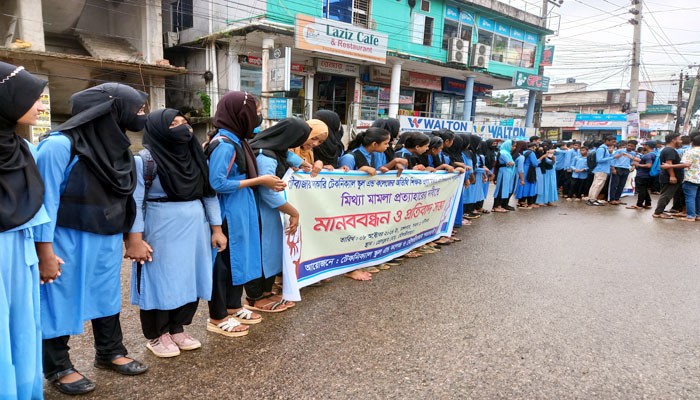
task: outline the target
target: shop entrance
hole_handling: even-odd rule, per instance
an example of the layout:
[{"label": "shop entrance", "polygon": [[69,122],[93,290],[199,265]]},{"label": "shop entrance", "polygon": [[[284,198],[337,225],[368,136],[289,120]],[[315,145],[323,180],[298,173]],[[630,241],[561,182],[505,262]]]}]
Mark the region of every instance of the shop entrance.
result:
[{"label": "shop entrance", "polygon": [[333,75],[316,74],[317,84],[316,93],[318,94],[315,109],[314,111],[326,109],[334,111],[339,115],[342,124],[348,124],[348,113],[353,96],[354,90],[354,78],[350,77],[337,76]]}]

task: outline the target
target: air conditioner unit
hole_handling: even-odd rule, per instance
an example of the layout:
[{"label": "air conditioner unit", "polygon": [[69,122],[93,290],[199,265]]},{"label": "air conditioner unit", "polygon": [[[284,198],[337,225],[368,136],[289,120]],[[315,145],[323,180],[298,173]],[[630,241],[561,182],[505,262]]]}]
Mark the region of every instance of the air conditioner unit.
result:
[{"label": "air conditioner unit", "polygon": [[490,46],[483,44],[479,43],[474,45],[472,50],[471,57],[471,62],[469,66],[477,68],[487,68],[489,63],[491,48]]},{"label": "air conditioner unit", "polygon": [[467,64],[468,62],[469,42],[458,38],[450,38],[448,44],[448,57],[447,62],[452,63]]},{"label": "air conditioner unit", "polygon": [[164,47],[173,47],[178,45],[179,43],[179,33],[177,32],[164,32],[163,37],[163,43]]}]

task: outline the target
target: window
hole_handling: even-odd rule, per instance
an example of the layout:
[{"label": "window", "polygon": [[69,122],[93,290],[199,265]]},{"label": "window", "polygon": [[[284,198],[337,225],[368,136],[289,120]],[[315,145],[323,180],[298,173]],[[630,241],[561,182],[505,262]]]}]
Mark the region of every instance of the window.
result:
[{"label": "window", "polygon": [[[455,21],[445,20],[444,24],[443,35],[442,48],[446,50],[448,49],[449,39],[452,38],[458,37],[470,43],[471,45],[472,35],[472,27],[467,25],[460,25]],[[491,43],[489,40],[489,46]]]},{"label": "window", "polygon": [[324,0],[323,7],[323,14],[325,18],[346,23],[353,24],[357,26],[368,27],[369,23],[369,18],[370,0]]},{"label": "window", "polygon": [[602,109],[599,109],[595,110],[595,113],[598,114],[604,114],[604,111],[606,110]]},{"label": "window", "polygon": [[193,0],[178,0],[171,3],[172,31],[177,32],[193,27]]},{"label": "window", "polygon": [[434,18],[430,17],[426,17],[425,20],[425,27],[423,37],[423,45],[427,46],[431,46],[432,44]]},{"label": "window", "polygon": [[491,60],[502,62],[506,62],[506,54],[508,47],[508,38],[500,35],[493,35],[493,43],[491,51]]},{"label": "window", "polygon": [[510,38],[507,53],[506,59],[506,63],[512,65],[519,66],[522,58],[523,42],[512,38]]},{"label": "window", "polygon": [[487,45],[492,47],[493,43],[493,34],[490,32],[479,30],[478,33],[478,40],[477,38],[478,43]]},{"label": "window", "polygon": [[523,45],[522,56],[520,66],[526,68],[534,68],[535,57],[537,46],[533,44],[526,43]]},{"label": "window", "polygon": [[429,13],[430,11],[430,1],[428,0],[421,0],[421,3],[420,10],[423,12]]},{"label": "window", "polygon": [[262,69],[260,68],[241,66],[240,76],[241,82],[240,90],[259,96],[262,90],[261,86],[262,78]]}]

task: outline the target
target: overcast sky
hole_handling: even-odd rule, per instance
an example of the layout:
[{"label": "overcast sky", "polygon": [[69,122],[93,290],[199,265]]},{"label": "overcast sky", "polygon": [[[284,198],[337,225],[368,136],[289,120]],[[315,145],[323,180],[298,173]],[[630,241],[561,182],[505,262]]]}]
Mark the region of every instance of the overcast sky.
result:
[{"label": "overcast sky", "polygon": [[[627,11],[633,7],[630,0],[565,0],[561,7],[553,7],[553,12],[561,15],[561,22],[552,26],[560,28],[557,36],[551,36],[549,44],[556,46],[553,66],[545,68],[545,75],[552,77],[552,83],[562,83],[569,77],[577,78],[577,82],[587,82],[593,89],[616,88],[629,88],[633,27],[628,21],[633,16]],[[679,71],[691,64],[700,63],[700,0],[643,0],[642,45],[642,65],[640,80],[677,79]]]}]

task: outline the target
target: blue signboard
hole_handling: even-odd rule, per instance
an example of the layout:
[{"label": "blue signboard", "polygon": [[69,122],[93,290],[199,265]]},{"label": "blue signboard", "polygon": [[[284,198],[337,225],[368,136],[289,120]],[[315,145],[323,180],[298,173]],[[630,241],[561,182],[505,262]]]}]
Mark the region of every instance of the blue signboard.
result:
[{"label": "blue signboard", "polygon": [[510,34],[510,27],[506,25],[496,22],[495,25],[495,33],[505,36],[509,36]]},{"label": "blue signboard", "polygon": [[526,32],[525,35],[525,42],[533,44],[538,44],[539,40],[538,36],[535,34],[531,34],[533,33]]},{"label": "blue signboard", "polygon": [[285,119],[290,116],[290,105],[291,99],[283,98],[268,98],[268,119],[277,120]]},{"label": "blue signboard", "polygon": [[466,11],[460,11],[456,6],[447,5],[445,11],[445,18],[452,20],[459,21],[463,24],[470,25],[474,25],[474,14]]},{"label": "blue signboard", "polygon": [[511,27],[510,30],[510,36],[515,39],[520,40],[524,40],[524,32],[515,28]]},{"label": "blue signboard", "polygon": [[575,120],[576,121],[622,121],[627,122],[627,114],[577,114]]},{"label": "blue signboard", "polygon": [[485,18],[481,16],[479,16],[478,21],[478,28],[481,29],[489,31],[493,31],[495,27],[495,24],[493,20]]}]

